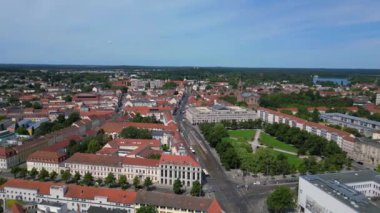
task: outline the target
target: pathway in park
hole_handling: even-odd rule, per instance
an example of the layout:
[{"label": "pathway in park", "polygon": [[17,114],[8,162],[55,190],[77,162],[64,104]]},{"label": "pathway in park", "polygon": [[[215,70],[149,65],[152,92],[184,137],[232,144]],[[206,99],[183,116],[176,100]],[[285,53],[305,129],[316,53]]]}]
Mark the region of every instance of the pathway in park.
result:
[{"label": "pathway in park", "polygon": [[297,153],[292,152],[280,149],[277,148],[273,148],[273,150],[278,151],[283,153],[287,153],[288,154],[297,156]]},{"label": "pathway in park", "polygon": [[261,129],[257,129],[254,139],[251,143],[252,148],[253,152],[255,152],[257,148],[258,147],[260,146],[259,142],[259,138],[261,133]]}]

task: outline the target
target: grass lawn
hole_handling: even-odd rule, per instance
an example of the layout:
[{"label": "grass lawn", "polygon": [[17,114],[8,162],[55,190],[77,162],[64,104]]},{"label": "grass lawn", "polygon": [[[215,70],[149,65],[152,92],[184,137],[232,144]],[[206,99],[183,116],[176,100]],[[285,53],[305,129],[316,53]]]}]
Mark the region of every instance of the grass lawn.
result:
[{"label": "grass lawn", "polygon": [[293,155],[277,151],[270,149],[269,149],[273,155],[278,156],[276,155],[282,154],[286,156],[289,164],[292,165],[296,166],[297,169],[298,167],[302,162],[302,159],[295,155]]},{"label": "grass lawn", "polygon": [[255,134],[255,130],[229,130],[228,133],[230,136],[230,138],[235,138],[240,141],[247,142],[248,142],[252,140]]},{"label": "grass lawn", "polygon": [[11,208],[15,203],[16,205],[16,203],[20,205],[24,205],[24,202],[19,200],[9,199],[7,199],[6,202],[6,206],[7,208]]},{"label": "grass lawn", "polygon": [[230,142],[237,152],[239,156],[242,156],[248,153],[251,153],[251,146],[249,142],[251,141],[255,134],[255,130],[229,130],[228,132],[230,137],[226,138],[223,138],[223,140],[228,141]]},{"label": "grass lawn", "polygon": [[297,153],[298,149],[293,146],[282,142],[271,136],[266,133],[262,132],[260,136],[260,142],[264,145],[275,148],[280,149],[286,151]]}]

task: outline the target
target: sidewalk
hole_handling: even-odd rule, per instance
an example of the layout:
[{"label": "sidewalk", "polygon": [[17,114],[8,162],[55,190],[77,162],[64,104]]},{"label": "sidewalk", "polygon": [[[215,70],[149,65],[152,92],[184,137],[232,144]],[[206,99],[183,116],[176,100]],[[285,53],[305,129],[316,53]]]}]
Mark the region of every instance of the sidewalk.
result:
[{"label": "sidewalk", "polygon": [[257,129],[255,135],[254,139],[251,143],[253,154],[256,150],[258,146],[259,147],[260,146],[259,141],[260,135],[261,133],[261,129]]}]

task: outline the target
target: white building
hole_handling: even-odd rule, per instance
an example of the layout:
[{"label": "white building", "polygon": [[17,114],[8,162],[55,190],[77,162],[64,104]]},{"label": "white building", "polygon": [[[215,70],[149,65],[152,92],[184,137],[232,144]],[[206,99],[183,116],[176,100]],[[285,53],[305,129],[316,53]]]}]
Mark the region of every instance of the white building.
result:
[{"label": "white building", "polygon": [[[104,212],[111,210],[123,210],[123,212],[132,213],[142,206],[151,205],[156,207],[161,213],[187,213],[191,212],[210,213],[222,213],[224,212],[216,199],[178,195],[171,193],[167,193],[144,191],[130,191],[112,188],[92,187],[52,182],[42,182],[19,179],[10,179],[0,187],[0,199],[4,202],[3,207],[7,199],[19,200],[28,205],[35,205],[37,212],[45,212],[49,209],[49,212],[59,212],[63,213],[74,212],[88,212],[90,208],[96,208]],[[9,210],[5,208],[5,213]]]},{"label": "white building", "polygon": [[31,162],[27,161],[27,169],[29,171],[35,168],[39,171],[43,168],[47,170],[48,172],[55,171],[59,173],[60,170],[69,170],[73,175],[77,172],[83,177],[88,171],[95,179],[99,178],[104,179],[112,172],[117,179],[122,175],[126,176],[129,181],[136,177],[137,177],[142,181],[148,177],[151,179],[154,184],[172,186],[175,180],[179,178],[185,187],[191,187],[194,181],[201,182],[202,177],[201,176],[202,168],[194,159],[189,156],[179,156],[164,154],[162,155],[160,160],[152,159],[123,157],[111,155],[102,155],[83,153],[77,153],[63,163],[56,161],[47,163],[45,159],[41,162],[35,162],[38,160],[34,160]]},{"label": "white building", "polygon": [[189,107],[186,111],[186,119],[192,124],[211,123],[215,123],[223,121],[230,121],[234,120],[238,122],[243,121],[254,120],[258,118],[255,111],[240,107],[234,106],[229,106],[229,107],[217,104],[212,107]]},{"label": "white building", "polygon": [[380,93],[377,93],[376,95],[376,99],[375,103],[376,105],[380,105]]},{"label": "white building", "polygon": [[374,203],[371,199],[380,197],[380,175],[373,171],[365,170],[363,171],[358,171],[342,173],[335,173],[316,175],[309,175],[301,176],[299,180],[298,195],[298,204],[299,212],[330,212],[334,213],[336,212],[355,213],[364,212],[368,213],[375,212],[380,212],[380,207]]}]

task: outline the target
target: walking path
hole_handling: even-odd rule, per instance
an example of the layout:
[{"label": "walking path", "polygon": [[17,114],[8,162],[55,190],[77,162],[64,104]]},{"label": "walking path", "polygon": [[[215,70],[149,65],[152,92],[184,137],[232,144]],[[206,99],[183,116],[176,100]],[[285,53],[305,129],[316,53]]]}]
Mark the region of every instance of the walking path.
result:
[{"label": "walking path", "polygon": [[257,131],[256,131],[254,139],[251,143],[252,149],[254,153],[259,145],[260,146],[259,142],[259,138],[261,133],[261,129],[257,129]]},{"label": "walking path", "polygon": [[274,148],[273,149],[273,150],[278,151],[283,153],[287,153],[288,154],[297,156],[297,153],[292,152],[283,150],[282,149]]}]

